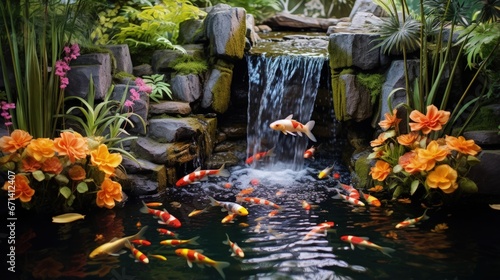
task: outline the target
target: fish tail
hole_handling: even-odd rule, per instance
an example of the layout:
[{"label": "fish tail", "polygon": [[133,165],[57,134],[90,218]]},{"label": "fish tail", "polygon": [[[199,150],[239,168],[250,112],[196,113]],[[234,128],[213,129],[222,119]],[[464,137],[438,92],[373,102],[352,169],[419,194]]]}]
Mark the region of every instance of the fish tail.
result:
[{"label": "fish tail", "polygon": [[316,138],[315,137],[311,132],[314,127],[316,121],[312,120],[308,122],[307,122],[305,126],[305,128],[306,128],[304,132],[311,141],[317,142]]},{"label": "fish tail", "polygon": [[190,239],[189,239],[188,243],[192,245],[199,245],[198,241],[197,243],[196,240],[200,238],[200,236],[195,236],[197,237],[194,237]]},{"label": "fish tail", "polygon": [[226,233],[227,240],[223,241],[222,243],[226,245],[229,245],[229,241],[230,241],[228,234]]},{"label": "fish tail", "polygon": [[230,172],[226,169],[225,168],[225,162],[218,171],[218,176],[227,177],[231,176],[230,175]]},{"label": "fish tail", "polygon": [[126,241],[125,239],[125,244],[124,244],[126,248],[131,249],[133,248],[133,246],[128,239]]},{"label": "fish tail", "polygon": [[141,214],[142,213],[148,214],[149,213],[149,209],[144,201],[142,201],[143,205],[143,206],[140,210]]},{"label": "fish tail", "polygon": [[427,214],[427,212],[428,208],[426,209],[425,210],[422,216],[422,220],[426,220],[430,218]]},{"label": "fish tail", "polygon": [[129,240],[140,239],[144,239],[144,234],[148,227],[147,225],[145,226],[135,235],[131,238],[129,238]]},{"label": "fish tail", "polygon": [[212,206],[219,206],[220,204],[218,201],[213,198],[214,197],[209,196],[210,202]]},{"label": "fish tail", "polygon": [[380,249],[379,250],[384,254],[390,257],[393,257],[389,254],[395,252],[396,250],[392,248],[386,247],[380,247]]},{"label": "fish tail", "polygon": [[213,266],[219,273],[221,275],[223,279],[225,279],[225,275],[223,271],[223,269],[230,266],[230,263],[228,262],[218,261],[214,261]]}]

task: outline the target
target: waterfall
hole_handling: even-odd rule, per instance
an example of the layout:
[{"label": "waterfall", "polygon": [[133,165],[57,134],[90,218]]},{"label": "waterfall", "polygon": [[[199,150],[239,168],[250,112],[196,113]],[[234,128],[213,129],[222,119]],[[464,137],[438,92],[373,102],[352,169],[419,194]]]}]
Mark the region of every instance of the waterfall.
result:
[{"label": "waterfall", "polygon": [[285,55],[269,57],[262,54],[247,56],[249,78],[247,142],[247,155],[250,156],[260,152],[266,151],[274,147],[274,156],[268,159],[263,166],[261,162],[252,163],[252,167],[270,170],[287,169],[300,170],[304,162],[303,154],[307,147],[315,144],[304,135],[300,136],[285,135],[278,131],[272,130],[268,125],[279,119],[283,119],[292,114],[294,119],[305,125],[311,118],[321,75],[321,71],[325,61],[325,57],[319,56],[311,56]]}]

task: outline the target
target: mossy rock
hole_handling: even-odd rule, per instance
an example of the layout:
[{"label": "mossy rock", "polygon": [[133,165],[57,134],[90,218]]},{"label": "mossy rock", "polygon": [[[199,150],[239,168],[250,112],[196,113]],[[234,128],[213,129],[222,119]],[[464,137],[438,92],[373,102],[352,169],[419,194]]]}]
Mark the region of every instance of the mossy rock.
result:
[{"label": "mossy rock", "polygon": [[371,160],[367,158],[369,154],[368,153],[359,157],[355,162],[355,164],[354,169],[359,181],[358,182],[358,188],[363,188],[367,187],[370,181],[371,181],[369,173],[370,172],[371,164]]}]

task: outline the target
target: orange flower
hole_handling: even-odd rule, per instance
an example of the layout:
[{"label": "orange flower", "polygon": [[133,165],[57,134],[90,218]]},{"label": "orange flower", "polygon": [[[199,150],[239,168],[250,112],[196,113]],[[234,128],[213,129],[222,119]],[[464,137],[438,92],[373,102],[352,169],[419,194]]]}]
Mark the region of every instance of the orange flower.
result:
[{"label": "orange flower", "polygon": [[427,107],[427,114],[425,115],[418,111],[414,109],[410,114],[410,119],[415,122],[409,124],[412,131],[417,131],[421,130],[423,134],[428,134],[432,131],[437,131],[442,129],[442,125],[446,124],[449,120],[450,112],[445,111],[436,109],[438,108],[432,104]]},{"label": "orange flower", "polygon": [[24,158],[21,163],[22,164],[21,169],[24,172],[33,172],[40,169],[41,167],[43,165],[32,157],[28,156]]},{"label": "orange flower", "polygon": [[384,181],[389,174],[390,174],[391,170],[389,163],[386,162],[381,160],[378,160],[375,164],[375,165],[373,168],[372,166],[369,174],[371,174],[373,179],[376,180],[380,181]]},{"label": "orange flower", "polygon": [[416,146],[416,141],[418,146],[419,136],[420,135],[416,132],[409,132],[411,133],[401,135],[397,137],[397,139],[398,143],[404,146],[408,146],[411,147]]},{"label": "orange flower", "polygon": [[53,157],[48,159],[46,159],[42,164],[42,168],[41,166],[42,171],[49,173],[56,174],[60,174],[63,169],[63,167],[60,161],[57,157]]},{"label": "orange flower", "polygon": [[54,141],[48,138],[37,138],[39,139],[32,140],[29,144],[26,149],[26,151],[29,155],[33,157],[38,161],[43,161],[44,159],[53,157],[55,155],[54,146]]},{"label": "orange flower", "polygon": [[0,148],[5,154],[5,152],[12,153],[16,152],[18,149],[26,147],[29,144],[33,137],[28,133],[22,130],[18,129],[17,129],[12,132],[10,136],[4,136],[0,138]]},{"label": "orange flower", "polygon": [[79,133],[75,132],[66,131],[59,134],[61,137],[54,139],[55,151],[60,155],[67,155],[72,163],[76,160],[85,158],[88,152],[88,147],[86,139],[82,137]]},{"label": "orange flower", "polygon": [[445,140],[447,145],[449,149],[457,151],[461,153],[470,155],[474,156],[480,152],[481,148],[476,144],[475,144],[474,140],[465,140],[464,136],[459,136],[458,138],[451,136],[446,136]]},{"label": "orange flower", "polygon": [[[404,167],[405,171],[411,174],[413,174],[417,173],[421,171],[429,170],[432,168],[428,168],[429,164],[428,160],[423,160],[419,158],[417,153],[418,149],[414,152],[414,157],[409,158],[409,162],[405,163]],[[435,163],[432,163],[433,167]]]},{"label": "orange flower", "polygon": [[[29,185],[29,180],[26,176],[22,175],[15,175],[13,183],[14,189],[14,199],[15,199],[19,198],[22,202],[27,202],[31,201],[31,199],[35,192]],[[9,181],[8,181],[4,183],[3,189],[8,191],[12,190],[12,186]]]},{"label": "orange flower", "polygon": [[402,120],[396,117],[397,111],[397,109],[394,109],[392,113],[393,114],[387,113],[384,114],[385,118],[386,119],[380,122],[379,121],[379,126],[384,130],[386,130],[392,127],[396,127],[399,123]]},{"label": "orange flower", "polygon": [[86,178],[86,173],[83,167],[79,165],[75,164],[77,165],[73,165],[68,171],[68,175],[72,180],[77,181],[82,180]]},{"label": "orange flower", "polygon": [[114,173],[114,169],[120,164],[122,160],[122,156],[117,153],[109,153],[107,146],[104,144],[100,144],[98,148],[90,153],[91,155],[91,160],[92,164],[98,166],[99,169],[104,172],[108,175],[112,175]]},{"label": "orange flower", "polygon": [[427,163],[426,171],[428,171],[434,168],[435,164],[437,161],[441,161],[445,159],[449,153],[448,147],[444,146],[440,146],[436,141],[432,141],[427,145],[426,149],[417,149],[417,156],[420,160],[421,161],[426,161]]},{"label": "orange flower", "polygon": [[398,164],[402,167],[406,169],[406,166],[411,163],[411,160],[416,157],[416,152],[412,150],[406,153],[399,157],[398,162]]},{"label": "orange flower", "polygon": [[119,202],[122,201],[122,188],[119,183],[114,181],[109,178],[105,178],[101,185],[101,189],[97,193],[96,200],[96,204],[100,207],[105,207],[111,210],[115,205],[115,200]]},{"label": "orange flower", "polygon": [[458,185],[456,181],[457,177],[457,171],[446,164],[444,164],[436,167],[433,171],[428,174],[426,181],[427,186],[431,188],[440,188],[443,192],[448,194],[453,192],[457,189]]},{"label": "orange flower", "polygon": [[384,144],[384,143],[387,138],[385,133],[380,133],[377,139],[371,141],[370,143],[371,147],[376,147]]}]

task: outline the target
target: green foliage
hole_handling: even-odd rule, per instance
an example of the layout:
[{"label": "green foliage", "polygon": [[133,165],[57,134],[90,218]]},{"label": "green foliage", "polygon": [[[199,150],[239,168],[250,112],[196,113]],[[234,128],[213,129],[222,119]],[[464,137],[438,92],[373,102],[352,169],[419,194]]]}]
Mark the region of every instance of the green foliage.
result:
[{"label": "green foliage", "polygon": [[280,0],[254,0],[250,1],[246,0],[215,0],[211,2],[214,5],[221,3],[227,4],[233,7],[240,7],[245,8],[246,12],[253,15],[258,22],[281,10]]},{"label": "green foliage", "polygon": [[149,98],[153,100],[158,103],[160,98],[161,99],[165,99],[165,94],[170,99],[172,99],[172,93],[170,89],[170,85],[168,83],[164,82],[164,75],[162,74],[152,74],[154,75],[147,76],[143,76],[143,80],[146,84],[147,85],[151,87],[152,89],[151,93],[149,94]]},{"label": "green foliage", "polygon": [[382,90],[382,86],[385,80],[385,76],[381,74],[369,74],[361,73],[357,75],[357,81],[367,88],[370,91],[371,101],[372,106],[377,101],[379,96],[380,96]]},{"label": "green foliage", "polygon": [[205,59],[200,58],[190,55],[183,55],[178,58],[168,65],[173,68],[177,73],[182,75],[193,74],[200,74],[208,70],[208,64]]}]

